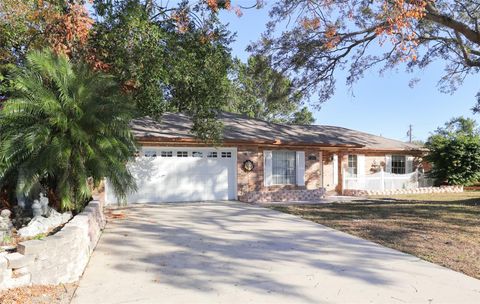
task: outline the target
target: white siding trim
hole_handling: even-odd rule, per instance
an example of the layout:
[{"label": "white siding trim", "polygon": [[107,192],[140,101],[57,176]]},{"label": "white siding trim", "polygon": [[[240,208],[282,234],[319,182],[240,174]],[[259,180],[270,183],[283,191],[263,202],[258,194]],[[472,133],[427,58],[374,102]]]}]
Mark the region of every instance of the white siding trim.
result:
[{"label": "white siding trim", "polygon": [[337,186],[339,181],[338,166],[338,156],[339,155],[335,154],[333,156],[333,162],[332,160],[333,166],[333,186],[335,187]]},{"label": "white siding trim", "polygon": [[385,155],[385,166],[386,170],[384,170],[388,173],[391,173],[392,169],[392,155]]},{"label": "white siding trim", "polygon": [[359,183],[361,188],[359,189],[363,189],[365,186],[365,155],[361,154],[358,154],[357,157],[357,175]]},{"label": "white siding trim", "polygon": [[414,172],[413,164],[414,160],[414,157],[410,155],[407,155],[406,158],[406,173],[410,173]]},{"label": "white siding trim", "polygon": [[365,176],[365,155],[361,154],[358,154],[357,157],[357,175],[360,176]]},{"label": "white siding trim", "polygon": [[319,153],[319,161],[318,159],[320,166],[321,183],[321,187],[324,188],[325,188],[324,181],[324,168],[323,157],[323,153],[321,150]]},{"label": "white siding trim", "polygon": [[296,151],[296,182],[298,186],[304,186],[305,184],[305,152],[303,151]]},{"label": "white siding trim", "polygon": [[266,150],[264,150],[264,186],[268,186],[272,185],[272,151]]}]

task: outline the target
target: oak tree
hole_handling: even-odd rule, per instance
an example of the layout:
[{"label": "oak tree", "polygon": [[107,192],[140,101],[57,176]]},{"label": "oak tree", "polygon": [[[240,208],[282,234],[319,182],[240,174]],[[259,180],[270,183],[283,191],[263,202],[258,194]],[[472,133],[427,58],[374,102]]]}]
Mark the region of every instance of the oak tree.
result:
[{"label": "oak tree", "polygon": [[268,29],[259,42],[249,48],[259,54],[272,56],[276,68],[291,72],[296,76],[295,83],[305,94],[319,90],[320,101],[324,101],[331,97],[335,90],[336,72],[340,70],[347,70],[346,84],[353,85],[368,69],[379,68],[381,72],[404,65],[408,71],[424,68],[437,60],[445,63],[445,73],[438,79],[441,91],[450,92],[456,89],[468,75],[478,73],[480,65],[480,32],[479,28],[480,4],[477,0],[343,0],[339,1],[323,0],[276,0],[270,11],[271,20],[268,25]]}]

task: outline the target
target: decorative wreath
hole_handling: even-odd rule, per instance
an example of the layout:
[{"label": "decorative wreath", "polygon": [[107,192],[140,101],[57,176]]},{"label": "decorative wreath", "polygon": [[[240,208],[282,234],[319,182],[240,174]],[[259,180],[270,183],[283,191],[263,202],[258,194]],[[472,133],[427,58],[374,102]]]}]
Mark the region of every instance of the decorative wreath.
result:
[{"label": "decorative wreath", "polygon": [[254,168],[254,163],[250,160],[246,160],[243,164],[243,169],[247,172],[249,172],[253,170]]}]

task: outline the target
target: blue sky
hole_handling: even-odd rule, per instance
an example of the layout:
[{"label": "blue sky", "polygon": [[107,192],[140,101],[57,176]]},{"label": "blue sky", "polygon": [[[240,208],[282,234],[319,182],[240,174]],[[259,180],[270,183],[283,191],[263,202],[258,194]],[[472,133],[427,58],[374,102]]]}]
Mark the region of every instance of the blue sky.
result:
[{"label": "blue sky", "polygon": [[[415,139],[423,140],[427,139],[430,133],[453,117],[462,115],[478,120],[478,115],[473,115],[470,109],[475,104],[475,95],[480,89],[475,77],[468,78],[463,85],[452,95],[440,93],[437,87],[437,81],[442,73],[443,63],[439,62],[426,69],[413,74],[407,74],[403,70],[386,72],[382,78],[376,71],[367,72],[364,78],[357,83],[353,90],[353,97],[345,83],[345,78],[340,72],[337,81],[337,90],[335,96],[329,101],[321,105],[320,111],[310,107],[315,116],[317,124],[337,125],[405,141],[407,137],[406,133],[409,125],[413,125],[413,134]],[[230,24],[229,29],[237,33],[236,42],[232,43],[233,54],[245,61],[249,54],[245,50],[249,43],[257,40],[265,29],[265,25],[268,20],[268,9],[246,10],[241,18],[230,12],[221,12],[221,21]],[[408,83],[414,76],[422,79],[414,88],[409,88]],[[315,96],[311,102],[316,103]]]}]

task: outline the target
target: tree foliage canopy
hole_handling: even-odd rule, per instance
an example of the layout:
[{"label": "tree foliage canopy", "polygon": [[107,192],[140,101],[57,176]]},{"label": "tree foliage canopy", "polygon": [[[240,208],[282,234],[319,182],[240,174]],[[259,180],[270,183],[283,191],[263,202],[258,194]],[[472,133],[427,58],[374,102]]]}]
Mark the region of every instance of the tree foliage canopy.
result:
[{"label": "tree foliage canopy", "polygon": [[[8,75],[11,70],[17,65],[22,65],[25,61],[27,53],[31,50],[40,50],[46,47],[52,48],[58,53],[66,53],[71,57],[78,57],[84,50],[93,21],[90,17],[85,6],[85,0],[1,0],[0,5],[0,72],[2,76]],[[5,81],[5,77],[1,77],[0,81]],[[0,90],[0,94],[5,93]]]},{"label": "tree foliage canopy", "polygon": [[468,118],[458,117],[447,122],[443,128],[438,128],[436,132],[427,141],[426,146],[430,151],[426,159],[434,165],[431,172],[433,177],[437,178],[441,181],[446,181],[451,184],[459,184],[463,185],[473,183],[480,180],[480,134],[475,121]]},{"label": "tree foliage canopy", "polygon": [[0,114],[0,185],[7,183],[16,183],[18,193],[28,193],[36,183],[41,183],[47,190],[51,203],[61,209],[79,209],[91,195],[87,182],[89,177],[95,186],[106,177],[110,180],[116,193],[122,198],[129,191],[135,189],[134,180],[124,164],[135,154],[136,147],[129,125],[133,112],[133,106],[121,92],[120,87],[114,78],[100,72],[95,72],[86,64],[72,64],[65,55],[56,55],[47,50],[28,53],[25,67],[17,69],[14,79],[15,87],[13,96],[5,102]]},{"label": "tree foliage canopy", "polygon": [[272,18],[267,31],[259,42],[251,46],[251,50],[263,55],[271,55],[276,68],[296,74],[295,83],[305,94],[318,90],[321,102],[327,100],[334,93],[336,71],[347,70],[347,84],[351,85],[363,76],[366,70],[377,67],[382,71],[394,68],[404,63],[408,71],[424,68],[433,62],[441,60],[445,63],[445,72],[438,82],[442,91],[454,91],[469,74],[478,73],[480,66],[480,32],[479,28],[480,8],[478,1],[468,0],[349,0],[343,1],[277,0],[273,5],[270,14]]},{"label": "tree foliage canopy", "polygon": [[[101,18],[95,23],[93,33],[90,40],[91,48],[95,50],[96,59],[100,66],[117,76],[124,85],[124,89],[131,93],[141,115],[148,115],[158,119],[165,111],[181,111],[192,116],[194,123],[194,131],[197,136],[205,140],[218,139],[221,126],[215,118],[218,111],[226,104],[229,88],[228,71],[231,65],[230,51],[228,45],[231,40],[230,34],[220,22],[215,14],[197,7],[190,7],[185,2],[173,10],[156,5],[150,1],[130,0],[112,1],[96,1],[95,7]],[[193,14],[202,20],[186,18]]]},{"label": "tree foliage canopy", "polygon": [[260,56],[251,56],[246,64],[237,59],[235,63],[232,75],[232,96],[229,101],[228,110],[233,112],[245,114],[251,117],[279,123],[287,123],[310,124],[314,122],[312,113],[306,108],[300,108],[303,97],[293,86],[292,81],[287,77],[281,73],[273,69],[268,58]]},{"label": "tree foliage canopy", "polygon": [[164,7],[161,2],[149,0],[91,0],[93,18],[86,9],[84,0],[6,0],[0,4],[0,66],[0,96],[8,96],[12,83],[7,80],[14,67],[25,65],[25,55],[31,50],[38,50],[49,47],[57,53],[67,54],[73,62],[88,62],[94,69],[105,71],[115,76],[122,84],[122,89],[132,95],[132,99],[138,110],[138,115],[148,115],[158,118],[166,111],[181,111],[192,116],[194,123],[194,134],[205,140],[218,139],[221,126],[215,118],[216,114],[226,103],[229,90],[228,70],[232,63],[228,46],[232,36],[219,21],[216,12],[204,1],[198,1],[194,6],[185,1],[170,7]]}]

